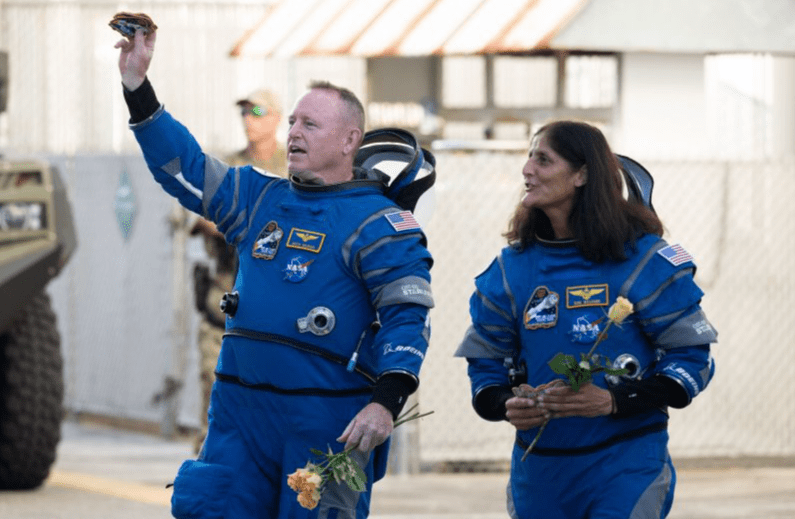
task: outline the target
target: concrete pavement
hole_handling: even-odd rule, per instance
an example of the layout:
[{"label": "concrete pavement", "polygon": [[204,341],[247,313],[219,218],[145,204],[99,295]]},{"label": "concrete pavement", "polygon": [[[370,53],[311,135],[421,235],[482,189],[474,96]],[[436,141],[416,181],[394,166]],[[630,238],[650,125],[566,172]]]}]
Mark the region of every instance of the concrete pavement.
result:
[{"label": "concrete pavement", "polygon": [[[188,441],[168,441],[161,438],[111,429],[96,425],[65,422],[57,460],[46,487],[78,490],[156,507],[167,517],[171,491],[164,486],[172,480],[181,462],[193,454]],[[686,460],[678,464],[678,484],[672,519],[795,519],[795,464],[791,461],[727,460]],[[371,519],[505,519],[505,492],[507,473],[424,473],[416,476],[388,476],[376,485],[373,497]]]}]

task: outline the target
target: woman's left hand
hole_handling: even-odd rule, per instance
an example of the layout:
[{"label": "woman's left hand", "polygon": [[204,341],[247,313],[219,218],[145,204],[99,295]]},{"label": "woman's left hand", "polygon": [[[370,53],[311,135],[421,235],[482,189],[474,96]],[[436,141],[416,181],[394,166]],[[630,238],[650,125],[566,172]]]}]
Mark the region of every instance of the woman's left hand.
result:
[{"label": "woman's left hand", "polygon": [[538,407],[549,411],[552,418],[573,417],[577,416],[584,417],[593,417],[611,414],[613,409],[613,399],[610,392],[591,383],[587,383],[580,387],[579,391],[573,391],[570,386],[561,384],[550,388],[543,394],[538,396]]}]

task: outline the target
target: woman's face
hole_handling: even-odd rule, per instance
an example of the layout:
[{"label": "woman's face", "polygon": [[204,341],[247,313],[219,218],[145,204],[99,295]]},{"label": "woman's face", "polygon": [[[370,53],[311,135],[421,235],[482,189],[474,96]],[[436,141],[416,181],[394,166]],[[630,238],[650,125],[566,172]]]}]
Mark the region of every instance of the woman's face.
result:
[{"label": "woman's face", "polygon": [[585,167],[576,170],[549,146],[546,136],[542,133],[533,139],[528,159],[522,171],[525,183],[525,195],[521,202],[524,207],[542,210],[552,220],[559,217],[567,218],[573,205],[576,188],[585,184]]}]

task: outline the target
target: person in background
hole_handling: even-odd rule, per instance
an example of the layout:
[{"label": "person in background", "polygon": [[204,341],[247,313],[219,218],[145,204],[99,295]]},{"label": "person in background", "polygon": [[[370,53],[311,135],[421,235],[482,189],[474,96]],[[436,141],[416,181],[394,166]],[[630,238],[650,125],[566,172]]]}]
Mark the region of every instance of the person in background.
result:
[{"label": "person in background", "polygon": [[[516,429],[508,491],[508,512],[513,519],[648,519],[665,517],[671,508],[676,478],[667,447],[668,407],[683,408],[706,388],[715,371],[709,348],[718,336],[699,305],[703,294],[694,281],[695,263],[685,249],[662,240],[663,224],[649,207],[622,197],[621,167],[601,131],[589,124],[561,120],[542,127],[532,139],[529,156],[522,172],[525,191],[506,233],[508,244],[486,270],[475,279],[476,290],[470,300],[471,325],[455,355],[467,358],[474,410],[485,420],[510,422]],[[592,380],[576,388],[564,371],[558,374],[549,363],[559,352],[572,357],[579,368],[627,366],[625,374],[592,372]],[[620,318],[612,308],[625,308]]]},{"label": "person in background", "polygon": [[[193,269],[195,305],[201,316],[198,338],[200,358],[200,382],[201,390],[200,429],[194,440],[194,449],[198,453],[206,435],[207,429],[207,410],[209,406],[212,387],[215,380],[214,373],[221,347],[226,315],[220,310],[219,305],[224,294],[232,291],[237,269],[237,259],[234,246],[227,244],[223,236],[211,221],[196,215],[185,220],[189,222],[190,236],[201,236],[205,251],[212,265],[198,261]],[[277,131],[281,118],[281,109],[277,98],[270,90],[260,89],[237,101],[247,141],[246,147],[225,157],[224,161],[231,166],[251,165],[265,171],[287,177],[286,149],[277,139]]]},{"label": "person in background", "polygon": [[247,96],[237,101],[247,141],[246,147],[225,157],[224,161],[231,166],[251,165],[260,169],[282,176],[287,177],[286,160],[286,148],[277,140],[277,131],[282,117],[280,104],[276,95],[269,90],[263,89],[252,92]]},{"label": "person in background", "polygon": [[[117,42],[124,97],[130,112],[130,125],[154,179],[188,209],[212,221],[228,243],[235,245],[239,265],[234,288],[227,298],[225,331],[211,398],[208,433],[197,459],[184,461],[173,484],[172,513],[176,518],[317,518],[360,519],[368,516],[372,484],[385,475],[389,436],[408,396],[416,390],[430,335],[429,310],[434,306],[429,277],[432,261],[423,231],[412,215],[384,195],[389,182],[381,172],[352,167],[364,135],[364,109],[354,93],[326,82],[313,82],[291,110],[287,143],[289,180],[247,166],[233,167],[203,152],[189,131],[171,116],[159,102],[147,75],[158,33],[138,30],[133,37]],[[302,504],[288,485],[288,475],[307,464],[314,448],[324,452],[332,446],[336,452],[345,449],[364,472],[366,487],[361,493],[342,483],[327,481],[316,503],[314,493]]]}]

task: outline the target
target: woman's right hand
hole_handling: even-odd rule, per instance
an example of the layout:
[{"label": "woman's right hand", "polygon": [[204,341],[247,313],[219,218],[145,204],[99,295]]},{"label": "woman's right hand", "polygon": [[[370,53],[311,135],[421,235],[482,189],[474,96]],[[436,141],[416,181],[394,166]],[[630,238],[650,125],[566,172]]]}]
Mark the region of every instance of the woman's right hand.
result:
[{"label": "woman's right hand", "polygon": [[526,430],[540,426],[550,418],[550,411],[538,407],[536,398],[525,398],[515,396],[506,401],[506,417],[511,424],[518,430]]},{"label": "woman's right hand", "polygon": [[537,387],[533,387],[527,384],[522,384],[518,387],[514,387],[513,390],[515,396],[506,401],[506,417],[511,424],[519,430],[525,430],[541,426],[552,417],[550,410],[539,406],[538,396],[542,395],[550,389],[554,387],[565,385],[564,381],[560,379],[555,379]]}]

